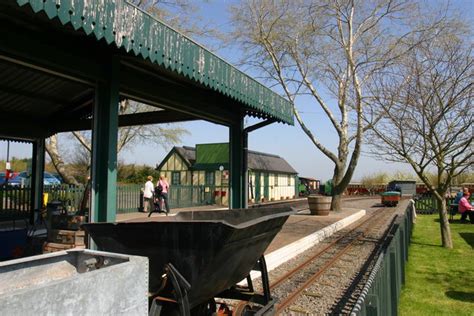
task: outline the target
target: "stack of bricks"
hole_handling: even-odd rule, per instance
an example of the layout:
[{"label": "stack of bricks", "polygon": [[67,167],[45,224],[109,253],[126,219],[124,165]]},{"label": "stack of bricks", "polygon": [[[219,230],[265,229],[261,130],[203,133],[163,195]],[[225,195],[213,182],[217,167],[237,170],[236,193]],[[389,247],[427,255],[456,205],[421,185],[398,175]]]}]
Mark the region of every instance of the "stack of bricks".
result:
[{"label": "stack of bricks", "polygon": [[64,250],[75,248],[78,249],[85,249],[85,232],[82,230],[68,230],[52,229],[48,231],[48,240],[43,246],[43,253],[49,253]]}]

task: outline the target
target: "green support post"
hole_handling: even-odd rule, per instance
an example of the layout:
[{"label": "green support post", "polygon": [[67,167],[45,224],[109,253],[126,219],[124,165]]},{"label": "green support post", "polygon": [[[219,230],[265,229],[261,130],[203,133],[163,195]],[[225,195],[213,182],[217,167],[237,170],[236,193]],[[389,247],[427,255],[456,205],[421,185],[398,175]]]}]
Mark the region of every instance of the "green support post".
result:
[{"label": "green support post", "polygon": [[96,86],[96,96],[95,100],[92,139],[92,203],[90,219],[93,222],[115,222],[117,206],[116,196],[117,184],[117,144],[118,122],[119,86],[119,70],[120,66],[118,58],[114,57],[111,62],[108,72],[109,76],[106,82],[99,81]]},{"label": "green support post", "polygon": [[248,208],[249,192],[249,183],[248,160],[248,133],[244,130],[241,135],[242,135],[243,150],[242,151],[242,166],[241,173],[242,177],[241,188],[241,207],[244,208]]},{"label": "green support post", "polygon": [[245,159],[246,154],[247,134],[244,130],[243,125],[243,121],[241,118],[237,124],[230,126],[230,168],[230,201],[229,205],[231,209],[238,208],[248,208],[248,195],[247,184],[248,180],[247,175],[247,171]]},{"label": "green support post", "polygon": [[270,200],[269,185],[269,174],[270,173],[266,172],[264,174],[264,197],[267,202]]},{"label": "green support post", "polygon": [[298,198],[299,196],[299,180],[297,175],[295,175],[294,178],[295,195],[295,198]]},{"label": "green support post", "polygon": [[41,138],[33,142],[33,146],[32,159],[33,157],[32,166],[31,191],[31,208],[32,210],[30,218],[30,223],[33,224],[35,220],[34,215],[34,210],[40,209],[42,207],[43,197],[43,181],[44,173],[45,151],[45,139]]},{"label": "green support post", "polygon": [[259,172],[255,172],[255,181],[254,185],[255,193],[255,203],[260,203],[261,201],[261,173]]}]

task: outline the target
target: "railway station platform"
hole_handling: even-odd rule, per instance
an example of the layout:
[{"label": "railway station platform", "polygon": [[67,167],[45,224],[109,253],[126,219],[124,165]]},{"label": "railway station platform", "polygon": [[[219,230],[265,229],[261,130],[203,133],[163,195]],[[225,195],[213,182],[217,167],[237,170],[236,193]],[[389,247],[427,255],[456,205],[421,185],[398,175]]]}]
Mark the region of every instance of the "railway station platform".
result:
[{"label": "railway station platform", "polygon": [[295,257],[336,232],[350,225],[361,218],[366,215],[366,210],[354,208],[345,208],[338,212],[332,212],[327,216],[320,216],[310,215],[308,211],[303,211],[289,217],[286,223],[266,250],[265,255],[268,270],[270,271],[287,261]]},{"label": "railway station platform", "polygon": [[[297,214],[290,216],[286,223],[266,250],[265,255],[268,271],[270,271],[308,249],[338,231],[350,225],[366,215],[366,210],[379,201],[379,199],[345,199],[343,203],[343,210],[336,212],[331,211],[328,216],[320,216],[310,215],[309,210],[305,209],[301,210]],[[140,218],[145,218],[149,214],[134,212],[136,213],[117,214],[117,221],[125,221]],[[195,210],[220,210],[224,211],[228,208],[218,208],[211,206],[202,206],[198,207],[177,209],[172,209],[170,216],[178,212]],[[306,199],[305,198],[286,201],[287,202],[303,203]],[[166,216],[163,214],[153,213],[152,216]],[[267,204],[270,205],[279,203],[277,202]]]}]

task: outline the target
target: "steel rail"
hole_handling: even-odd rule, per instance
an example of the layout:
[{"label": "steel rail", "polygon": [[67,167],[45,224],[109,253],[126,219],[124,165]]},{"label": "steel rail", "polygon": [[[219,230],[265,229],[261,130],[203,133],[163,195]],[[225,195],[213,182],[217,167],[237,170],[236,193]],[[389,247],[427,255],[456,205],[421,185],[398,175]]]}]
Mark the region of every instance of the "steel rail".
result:
[{"label": "steel rail", "polygon": [[[343,235],[337,239],[333,241],[325,247],[297,266],[272,283],[270,286],[271,289],[278,286],[283,282],[287,280],[297,273],[314,260],[319,258],[322,255],[326,253],[326,251],[345,238],[363,225],[372,220],[374,220],[379,217],[383,216],[383,213],[377,213],[375,216],[369,217],[365,220]],[[377,211],[381,209],[375,210]]]}]

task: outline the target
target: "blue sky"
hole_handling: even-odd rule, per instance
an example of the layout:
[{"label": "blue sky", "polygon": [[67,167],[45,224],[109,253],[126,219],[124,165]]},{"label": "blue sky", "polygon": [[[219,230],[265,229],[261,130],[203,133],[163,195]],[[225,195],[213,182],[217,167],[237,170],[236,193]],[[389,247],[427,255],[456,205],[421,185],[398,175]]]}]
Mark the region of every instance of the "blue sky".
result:
[{"label": "blue sky", "polygon": [[[318,151],[295,121],[295,127],[276,123],[252,132],[249,137],[249,149],[279,155],[285,159],[303,176],[314,177],[325,181],[331,177],[334,168],[332,162]],[[183,137],[181,145],[193,146],[199,143],[228,142],[228,128],[203,121],[194,122],[182,123],[178,125],[188,130],[190,134]],[[333,131],[328,125],[322,112],[303,99],[297,105],[307,123],[319,136],[323,143],[330,148],[335,148],[337,140]],[[162,160],[170,148],[163,148],[141,145],[120,154],[119,159],[125,162],[150,165],[154,166]],[[363,176],[378,172],[393,173],[397,171],[412,172],[407,164],[397,164],[380,161],[363,154],[360,158],[353,180],[354,181],[360,180]],[[229,3],[234,3],[236,0],[206,1],[200,6],[202,16],[210,19],[223,30],[231,28],[228,19],[229,14],[227,8]],[[10,147],[10,157],[29,157],[31,153],[31,146],[14,142]],[[467,16],[474,16],[474,0],[461,0],[451,2],[455,7],[463,10]],[[239,59],[238,52],[222,50],[216,53],[226,60],[232,63]],[[0,159],[6,159],[6,143],[0,141]],[[253,119],[247,119],[247,125],[257,122]]]}]

